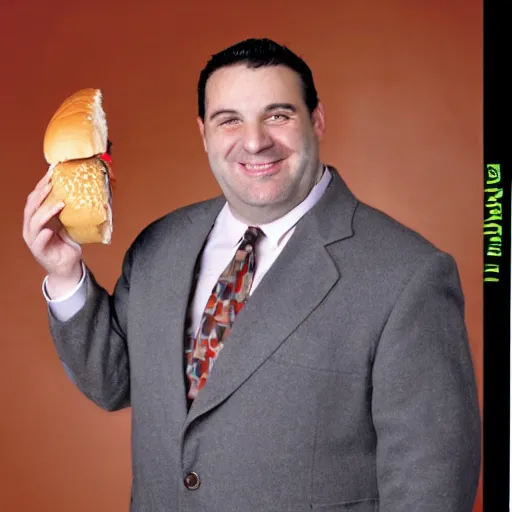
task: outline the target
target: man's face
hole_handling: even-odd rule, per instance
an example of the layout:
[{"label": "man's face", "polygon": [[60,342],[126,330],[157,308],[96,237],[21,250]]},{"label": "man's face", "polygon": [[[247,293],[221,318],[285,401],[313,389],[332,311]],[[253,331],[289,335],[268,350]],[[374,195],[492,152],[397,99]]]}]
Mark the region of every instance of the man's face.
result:
[{"label": "man's face", "polygon": [[251,69],[242,64],[218,69],[207,80],[205,104],[205,120],[197,119],[211,168],[235,215],[245,221],[255,223],[267,223],[287,213],[305,198],[321,174],[321,165],[319,161],[319,141],[324,131],[324,113],[320,103],[311,116],[304,101],[299,74],[284,66],[270,66]]}]

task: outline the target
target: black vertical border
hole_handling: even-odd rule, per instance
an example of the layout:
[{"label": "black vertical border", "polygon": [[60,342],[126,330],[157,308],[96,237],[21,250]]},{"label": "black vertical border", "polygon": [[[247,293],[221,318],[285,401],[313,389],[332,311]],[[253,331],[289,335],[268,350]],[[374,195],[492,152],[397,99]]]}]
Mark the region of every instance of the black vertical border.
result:
[{"label": "black vertical border", "polygon": [[[483,456],[483,500],[485,512],[509,511],[510,481],[510,417],[511,405],[510,356],[511,336],[510,321],[511,261],[510,257],[511,223],[511,174],[509,155],[505,153],[506,141],[512,146],[512,134],[507,97],[511,92],[509,76],[512,69],[512,54],[509,49],[512,21],[509,17],[509,2],[502,0],[484,0],[484,83],[484,147],[483,188],[498,187],[503,189],[502,204],[502,214],[501,257],[490,256],[488,249],[490,235],[484,235],[484,263],[499,263],[499,282],[484,281],[484,363],[483,424],[484,441]],[[488,164],[499,164],[501,173],[500,184],[488,185]],[[484,219],[489,218],[489,208],[485,206],[488,193],[484,189]],[[484,272],[484,276],[491,275]]]}]

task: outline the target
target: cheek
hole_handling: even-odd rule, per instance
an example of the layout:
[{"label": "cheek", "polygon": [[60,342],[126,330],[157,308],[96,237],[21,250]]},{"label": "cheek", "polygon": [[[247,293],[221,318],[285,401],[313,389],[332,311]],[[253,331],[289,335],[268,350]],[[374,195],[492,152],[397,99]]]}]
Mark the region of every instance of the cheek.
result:
[{"label": "cheek", "polygon": [[210,137],[207,141],[207,146],[208,152],[210,156],[220,160],[224,158],[228,158],[233,151],[236,146],[238,138],[232,134],[228,135],[224,134],[222,137],[216,136]]},{"label": "cheek", "polygon": [[296,127],[290,127],[280,130],[274,130],[272,134],[273,139],[275,144],[287,149],[291,152],[300,152],[304,144],[304,140],[300,130]]}]

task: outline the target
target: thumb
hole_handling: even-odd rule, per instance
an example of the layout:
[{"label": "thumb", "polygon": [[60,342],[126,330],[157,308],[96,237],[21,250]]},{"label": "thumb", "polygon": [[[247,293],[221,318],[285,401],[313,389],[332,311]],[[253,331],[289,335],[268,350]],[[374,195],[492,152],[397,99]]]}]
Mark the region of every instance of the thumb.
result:
[{"label": "thumb", "polygon": [[81,255],[82,253],[82,249],[81,245],[74,241],[69,235],[65,227],[63,226],[62,225],[57,234],[63,241],[69,245],[70,245],[78,250]]}]

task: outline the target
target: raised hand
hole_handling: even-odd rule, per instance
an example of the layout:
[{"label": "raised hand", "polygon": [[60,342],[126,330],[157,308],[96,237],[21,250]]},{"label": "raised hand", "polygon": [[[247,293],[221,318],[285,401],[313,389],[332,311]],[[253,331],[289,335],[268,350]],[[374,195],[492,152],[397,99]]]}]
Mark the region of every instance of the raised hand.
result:
[{"label": "raised hand", "polygon": [[28,196],[24,210],[23,229],[23,237],[25,242],[36,260],[46,271],[48,275],[47,290],[52,298],[57,298],[74,288],[81,278],[82,272],[81,258],[82,251],[80,246],[70,239],[57,216],[64,206],[62,202],[56,203],[45,200],[52,188],[49,170]]}]

